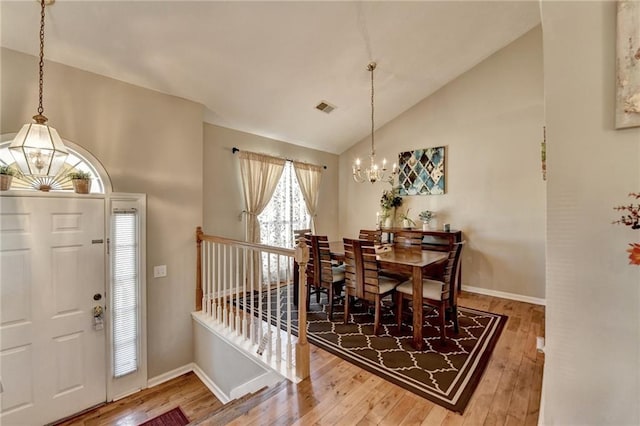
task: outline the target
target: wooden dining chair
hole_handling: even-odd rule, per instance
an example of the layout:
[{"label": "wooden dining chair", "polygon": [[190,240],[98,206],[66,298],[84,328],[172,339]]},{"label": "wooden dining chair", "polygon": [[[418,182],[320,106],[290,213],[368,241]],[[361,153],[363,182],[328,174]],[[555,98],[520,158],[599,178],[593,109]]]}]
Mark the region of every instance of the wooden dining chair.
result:
[{"label": "wooden dining chair", "polygon": [[374,245],[378,245],[381,244],[382,238],[382,231],[380,230],[373,230],[361,229],[359,233],[359,237],[357,237],[361,240],[365,240],[370,241],[374,243]]},{"label": "wooden dining chair", "polygon": [[395,296],[395,288],[401,281],[379,275],[374,245],[371,241],[343,238],[345,254],[345,289],[344,312],[344,322],[349,323],[349,307],[351,298],[357,298],[373,304],[375,309],[374,318],[374,334],[378,335],[380,331],[381,309],[382,299],[388,295]]},{"label": "wooden dining chair", "polygon": [[405,248],[418,247],[422,248],[422,244],[423,236],[422,232],[418,231],[414,231],[402,230],[404,231],[399,231],[394,234],[393,242],[394,246],[401,247]]},{"label": "wooden dining chair", "polygon": [[455,244],[450,252],[446,262],[445,271],[442,281],[435,280],[428,278],[423,278],[422,285],[423,296],[422,302],[418,307],[413,298],[413,284],[412,280],[408,280],[399,285],[396,289],[397,296],[396,301],[396,317],[399,329],[401,327],[402,321],[402,315],[405,301],[412,301],[412,309],[421,309],[423,304],[434,307],[438,309],[440,328],[440,339],[443,344],[446,342],[446,310],[450,309],[451,314],[454,325],[454,332],[458,333],[459,329],[458,325],[457,302],[455,283],[455,277],[457,273],[463,245],[465,241]]},{"label": "wooden dining chair", "polygon": [[311,229],[307,228],[303,228],[305,229],[299,229],[293,230],[294,238],[294,245],[296,245],[300,238],[305,235],[310,234],[311,234]]},{"label": "wooden dining chair", "polygon": [[309,279],[307,305],[312,294],[316,294],[316,303],[320,303],[320,297],[321,293],[327,293],[327,311],[329,320],[332,320],[334,302],[340,299],[345,281],[345,265],[336,266],[332,263],[330,250],[327,236],[311,235],[310,238],[311,243],[310,245],[313,256],[313,279],[309,281]]}]

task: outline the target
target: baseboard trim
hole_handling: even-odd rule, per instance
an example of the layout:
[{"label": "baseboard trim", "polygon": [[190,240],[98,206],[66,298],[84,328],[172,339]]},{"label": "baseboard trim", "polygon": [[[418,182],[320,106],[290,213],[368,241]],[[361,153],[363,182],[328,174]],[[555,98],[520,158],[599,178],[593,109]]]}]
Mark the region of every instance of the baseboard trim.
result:
[{"label": "baseboard trim", "polygon": [[471,286],[467,286],[463,285],[462,290],[464,291],[507,299],[517,301],[539,305],[546,306],[546,299],[539,298],[521,295],[513,293],[505,292],[494,290]]},{"label": "baseboard trim", "polygon": [[194,363],[190,363],[152,378],[147,380],[147,387],[153,387],[175,378],[187,373],[194,371]]},{"label": "baseboard trim", "polygon": [[224,393],[207,375],[197,364],[193,363],[193,371],[196,375],[215,396],[219,400],[224,404],[226,404],[231,401],[231,398]]},{"label": "baseboard trim", "polygon": [[243,384],[231,390],[230,395],[231,399],[236,399],[250,393],[253,393],[265,387],[269,387],[286,379],[274,371],[268,371],[263,374],[246,383]]}]

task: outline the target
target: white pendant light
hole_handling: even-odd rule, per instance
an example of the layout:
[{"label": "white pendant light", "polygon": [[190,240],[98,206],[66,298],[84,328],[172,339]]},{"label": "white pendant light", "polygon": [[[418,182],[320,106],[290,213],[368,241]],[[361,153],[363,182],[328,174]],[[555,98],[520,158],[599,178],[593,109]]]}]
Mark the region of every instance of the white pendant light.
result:
[{"label": "white pendant light", "polygon": [[[41,0],[40,43],[39,82],[39,101],[38,114],[33,117],[34,122],[25,124],[16,136],[9,147],[10,151],[22,173],[28,176],[55,176],[58,171],[64,164],[68,153],[57,131],[47,124],[48,119],[43,114],[43,89],[44,45],[45,0]],[[53,0],[47,0],[47,4],[52,4]]]}]

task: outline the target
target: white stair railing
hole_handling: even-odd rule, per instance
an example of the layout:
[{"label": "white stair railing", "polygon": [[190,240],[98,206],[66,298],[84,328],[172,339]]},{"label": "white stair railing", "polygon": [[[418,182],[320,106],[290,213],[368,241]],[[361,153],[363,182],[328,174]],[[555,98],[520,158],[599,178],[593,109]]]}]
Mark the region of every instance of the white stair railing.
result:
[{"label": "white stair railing", "polygon": [[[257,356],[277,371],[294,381],[309,377],[309,351],[306,335],[306,304],[304,300],[306,280],[305,272],[309,254],[308,247],[301,241],[295,250],[245,242],[216,236],[205,235],[199,226],[196,231],[197,249],[197,273],[196,308],[215,329],[223,333],[240,348]],[[300,274],[298,281],[301,285],[298,304],[299,310],[293,303],[293,283],[294,259],[298,262]],[[292,317],[297,309],[299,315]]]}]

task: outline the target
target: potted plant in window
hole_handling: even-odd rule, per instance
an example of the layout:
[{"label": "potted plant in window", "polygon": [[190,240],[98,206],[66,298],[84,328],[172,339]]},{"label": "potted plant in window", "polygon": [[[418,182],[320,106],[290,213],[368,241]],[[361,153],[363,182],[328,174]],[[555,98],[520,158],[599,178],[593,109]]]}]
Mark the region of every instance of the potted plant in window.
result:
[{"label": "potted plant in window", "polygon": [[16,171],[12,168],[8,166],[4,165],[0,167],[0,190],[4,191],[5,190],[9,190],[11,186],[12,180],[14,175],[16,175]]},{"label": "potted plant in window", "polygon": [[89,172],[81,171],[75,171],[67,174],[67,177],[72,181],[73,187],[75,192],[81,194],[87,194],[90,192],[91,184],[91,175]]}]

